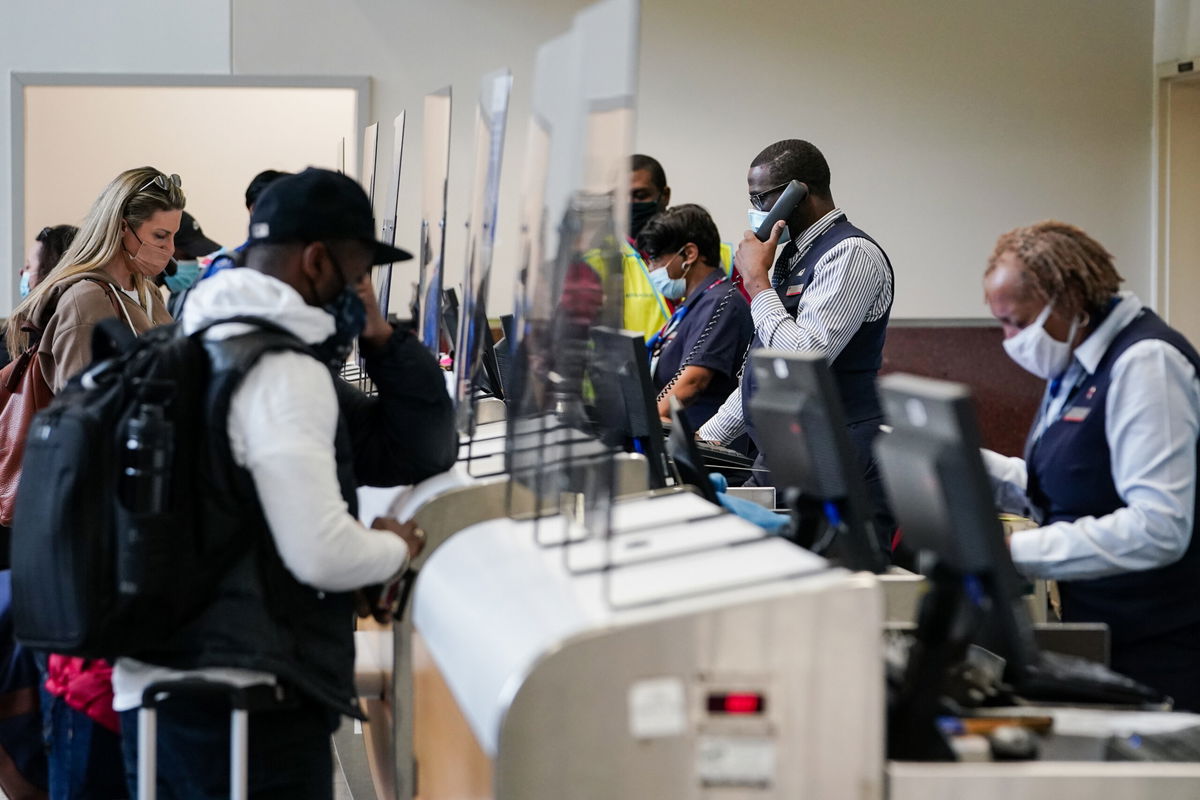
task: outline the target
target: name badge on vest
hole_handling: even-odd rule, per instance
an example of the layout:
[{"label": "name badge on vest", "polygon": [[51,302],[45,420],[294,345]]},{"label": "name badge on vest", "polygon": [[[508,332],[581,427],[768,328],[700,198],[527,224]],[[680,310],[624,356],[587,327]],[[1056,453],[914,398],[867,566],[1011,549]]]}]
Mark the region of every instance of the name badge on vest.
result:
[{"label": "name badge on vest", "polygon": [[789,297],[799,295],[803,292],[805,285],[804,283],[798,283],[787,287],[784,294]]},{"label": "name badge on vest", "polygon": [[1075,406],[1067,409],[1062,418],[1064,422],[1082,422],[1091,412],[1091,407],[1079,406]]}]

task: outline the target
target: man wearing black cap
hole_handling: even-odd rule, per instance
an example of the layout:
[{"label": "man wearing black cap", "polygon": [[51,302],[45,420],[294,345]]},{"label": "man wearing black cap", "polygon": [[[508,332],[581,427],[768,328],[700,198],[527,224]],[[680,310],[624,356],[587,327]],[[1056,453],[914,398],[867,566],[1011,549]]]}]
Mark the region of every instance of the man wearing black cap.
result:
[{"label": "man wearing black cap", "polygon": [[[155,681],[197,675],[242,685],[274,684],[282,699],[250,715],[250,781],[251,797],[331,798],[332,774],[329,737],[341,715],[359,715],[353,683],[354,644],[351,623],[356,589],[388,581],[405,569],[423,542],[414,526],[384,519],[365,529],[355,518],[355,486],[411,484],[452,466],[456,453],[452,410],[441,372],[430,354],[407,331],[395,330],[380,314],[368,276],[371,265],[407,260],[410,254],[375,241],[369,200],[356,182],[336,173],[312,168],[274,183],[259,199],[251,219],[245,269],[227,270],[196,286],[181,317],[185,334],[236,315],[266,318],[309,347],[268,352],[251,365],[229,398],[225,426],[210,424],[216,453],[225,453],[230,485],[205,487],[214,506],[262,544],[232,568],[203,614],[139,659],[119,659],[114,670],[115,708],[122,713],[127,772],[136,777],[136,711],[145,688]],[[158,712],[159,786],[163,796],[227,797],[229,706],[185,697],[165,703]],[[331,374],[356,337],[379,396],[368,398]],[[254,331],[247,324],[226,322],[205,331],[206,340],[232,339]],[[253,497],[240,496],[236,487],[248,487]]]},{"label": "man wearing black cap", "polygon": [[169,265],[162,275],[163,281],[170,293],[167,303],[168,310],[173,318],[178,319],[189,291],[199,280],[201,271],[200,258],[214,253],[221,249],[221,245],[206,236],[195,218],[190,213],[183,211],[181,219],[180,227],[174,239],[174,265]]}]

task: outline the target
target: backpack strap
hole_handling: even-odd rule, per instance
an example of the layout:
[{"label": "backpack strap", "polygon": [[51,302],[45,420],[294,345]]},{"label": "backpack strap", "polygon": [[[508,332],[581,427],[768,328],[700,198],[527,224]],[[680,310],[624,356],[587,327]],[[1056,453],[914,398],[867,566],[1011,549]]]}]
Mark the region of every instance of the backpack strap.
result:
[{"label": "backpack strap", "polygon": [[217,465],[213,473],[226,491],[257,504],[257,495],[249,472],[237,464],[226,431],[233,396],[245,378],[265,355],[280,352],[296,352],[320,360],[309,346],[293,334],[274,323],[252,317],[230,317],[207,325],[193,333],[194,337],[216,324],[239,322],[257,326],[259,330],[221,340],[203,342],[213,373],[210,380],[218,373],[224,374],[219,386],[210,382],[205,399],[205,413],[211,427],[220,432],[215,438]]},{"label": "backpack strap", "polygon": [[252,326],[293,339],[302,344],[305,348],[310,349],[308,345],[301,340],[292,332],[274,322],[260,317],[249,315],[236,315],[231,317],[210,321],[188,335],[198,339],[206,332],[214,327],[225,324],[238,323]]},{"label": "backpack strap", "polygon": [[[133,328],[132,321],[120,298],[117,296],[116,291],[111,283],[103,279],[86,276],[82,279],[100,286],[113,307],[115,313],[118,319],[125,319],[132,331]],[[136,331],[132,332],[136,335]]]}]

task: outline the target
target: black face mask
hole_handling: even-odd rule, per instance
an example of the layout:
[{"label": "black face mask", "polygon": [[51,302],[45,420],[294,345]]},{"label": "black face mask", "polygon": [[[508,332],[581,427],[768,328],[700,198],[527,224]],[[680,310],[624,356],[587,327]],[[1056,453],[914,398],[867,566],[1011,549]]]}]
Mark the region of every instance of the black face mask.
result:
[{"label": "black face mask", "polygon": [[319,355],[331,365],[336,368],[342,365],[351,352],[355,339],[361,334],[366,322],[366,311],[365,306],[352,285],[345,281],[345,274],[330,250],[329,257],[343,281],[343,289],[330,301],[321,307],[335,319],[335,332],[315,348]]},{"label": "black face mask", "polygon": [[648,221],[653,217],[660,212],[659,201],[640,201],[630,203],[630,237],[636,239]]}]

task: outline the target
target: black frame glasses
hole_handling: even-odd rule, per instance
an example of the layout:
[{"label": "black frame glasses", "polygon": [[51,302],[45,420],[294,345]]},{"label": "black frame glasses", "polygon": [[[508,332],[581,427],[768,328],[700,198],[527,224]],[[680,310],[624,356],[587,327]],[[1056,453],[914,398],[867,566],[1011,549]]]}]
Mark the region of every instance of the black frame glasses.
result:
[{"label": "black frame glasses", "polygon": [[790,180],[776,186],[758,193],[751,193],[749,196],[751,203],[756,210],[763,211],[768,209],[763,209],[763,202],[767,196],[785,189],[791,182]]},{"label": "black frame glasses", "polygon": [[177,174],[172,174],[168,176],[160,172],[138,190],[140,192],[145,190],[151,186],[159,186],[157,187],[166,192],[169,188],[169,183],[174,185],[177,188],[181,188],[181,177]]}]

